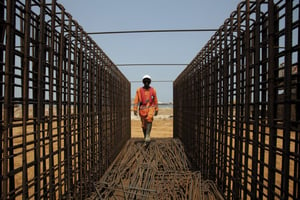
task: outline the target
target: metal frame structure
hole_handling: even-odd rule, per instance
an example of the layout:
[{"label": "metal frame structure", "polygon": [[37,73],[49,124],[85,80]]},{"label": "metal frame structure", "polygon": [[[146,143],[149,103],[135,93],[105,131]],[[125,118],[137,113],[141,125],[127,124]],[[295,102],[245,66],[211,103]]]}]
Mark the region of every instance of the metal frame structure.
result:
[{"label": "metal frame structure", "polygon": [[[113,63],[64,8],[53,0],[0,0],[0,131],[1,138],[0,147],[0,189],[1,199],[83,199],[94,190],[94,182],[100,178],[130,137],[130,83]],[[174,136],[180,138],[193,164],[200,170],[203,177],[214,180],[227,199],[300,199],[300,112],[299,27],[300,9],[298,0],[247,0],[240,3],[237,8],[174,82]]]},{"label": "metal frame structure", "polygon": [[53,0],[0,0],[0,49],[0,107],[1,111],[0,122],[1,129],[0,156],[0,189],[1,199],[68,199],[75,198],[82,199],[93,190],[93,182],[100,178],[130,137],[130,83],[116,66],[88,35],[64,8]]},{"label": "metal frame structure", "polygon": [[300,199],[300,74],[299,70],[300,16],[299,0],[261,0],[253,1],[247,0],[240,3],[237,8],[211,38],[205,46],[173,83],[174,95],[174,136],[181,139],[191,160],[205,178],[214,180],[227,199]]}]

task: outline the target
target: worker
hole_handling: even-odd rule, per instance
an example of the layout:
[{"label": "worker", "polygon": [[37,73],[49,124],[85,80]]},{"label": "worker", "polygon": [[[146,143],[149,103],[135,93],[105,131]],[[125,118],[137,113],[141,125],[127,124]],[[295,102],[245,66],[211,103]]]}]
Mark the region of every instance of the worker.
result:
[{"label": "worker", "polygon": [[142,79],[144,86],[137,89],[136,94],[134,101],[134,115],[138,115],[137,114],[139,108],[139,115],[141,119],[142,124],[142,128],[144,136],[145,143],[149,143],[150,141],[150,134],[152,126],[153,118],[155,116],[158,114],[158,101],[155,88],[151,87],[150,88],[151,78],[149,75],[145,75]]}]

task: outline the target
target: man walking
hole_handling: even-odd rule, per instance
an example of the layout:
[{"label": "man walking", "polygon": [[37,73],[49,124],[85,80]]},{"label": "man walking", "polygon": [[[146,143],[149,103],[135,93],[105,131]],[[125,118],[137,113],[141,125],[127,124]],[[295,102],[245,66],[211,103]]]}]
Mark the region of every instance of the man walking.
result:
[{"label": "man walking", "polygon": [[149,75],[145,75],[142,79],[144,86],[137,89],[136,94],[134,101],[134,115],[137,115],[138,107],[139,109],[139,113],[141,120],[142,124],[142,128],[145,142],[150,142],[150,134],[152,126],[153,116],[156,116],[158,113],[158,102],[155,88],[151,87],[150,88],[151,78]]}]

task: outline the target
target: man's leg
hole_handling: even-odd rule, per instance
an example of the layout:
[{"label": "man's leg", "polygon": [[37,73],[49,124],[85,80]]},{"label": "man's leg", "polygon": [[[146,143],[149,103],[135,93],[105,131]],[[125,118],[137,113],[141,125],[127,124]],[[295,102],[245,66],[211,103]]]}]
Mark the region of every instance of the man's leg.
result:
[{"label": "man's leg", "polygon": [[152,108],[149,108],[149,111],[145,121],[146,121],[146,133],[145,142],[150,142],[150,134],[152,127],[152,123],[155,110],[154,107],[150,107]]},{"label": "man's leg", "polygon": [[145,142],[150,142],[150,134],[152,126],[152,122],[148,122],[146,128],[145,138]]},{"label": "man's leg", "polygon": [[146,129],[144,128],[142,128],[144,137],[145,140],[146,137]]},{"label": "man's leg", "polygon": [[145,118],[146,117],[141,117],[142,129],[144,137],[144,141],[146,137],[147,124],[147,122]]}]

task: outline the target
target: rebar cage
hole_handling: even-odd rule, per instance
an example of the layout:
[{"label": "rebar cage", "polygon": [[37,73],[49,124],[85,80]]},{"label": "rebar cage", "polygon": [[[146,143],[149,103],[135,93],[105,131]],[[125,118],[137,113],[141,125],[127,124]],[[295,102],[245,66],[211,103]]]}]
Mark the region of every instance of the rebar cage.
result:
[{"label": "rebar cage", "polygon": [[93,190],[93,182],[100,178],[126,142],[130,137],[130,87],[130,83],[109,58],[87,34],[65,9],[54,0],[0,0],[1,35],[0,40],[0,98],[1,120],[0,189],[1,199],[68,199],[75,198],[82,199]]},{"label": "rebar cage", "polygon": [[247,0],[240,3],[237,8],[216,32],[183,72],[177,78],[174,82],[174,137],[179,137],[185,145],[186,150],[193,164],[201,170],[203,176],[216,181],[219,188],[225,195],[227,199],[300,199],[300,84],[299,61],[299,19],[300,13],[298,0],[263,0],[251,1]]}]

